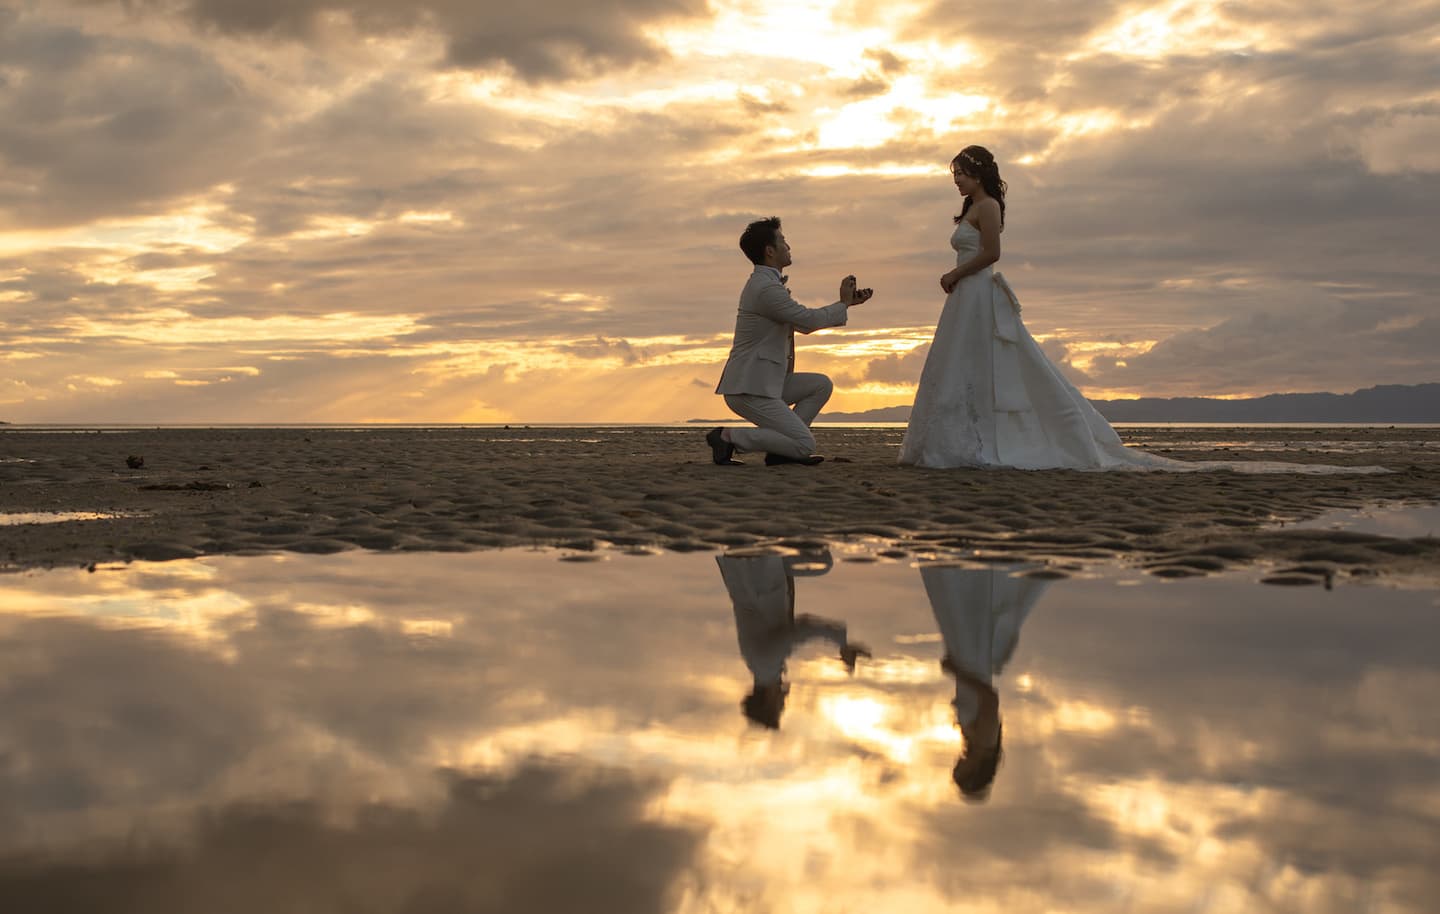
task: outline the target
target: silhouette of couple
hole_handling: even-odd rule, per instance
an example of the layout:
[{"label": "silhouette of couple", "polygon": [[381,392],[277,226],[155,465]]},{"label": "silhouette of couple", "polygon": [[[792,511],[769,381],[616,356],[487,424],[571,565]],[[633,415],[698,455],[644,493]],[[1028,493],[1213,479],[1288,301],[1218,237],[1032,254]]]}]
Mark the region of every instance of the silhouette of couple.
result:
[{"label": "silhouette of couple", "polygon": [[[1381,466],[1349,467],[1251,460],[1181,461],[1126,446],[1111,425],[1061,371],[1027,329],[1015,291],[994,266],[1000,260],[1007,187],[994,154],[984,147],[970,144],[950,161],[949,179],[964,201],[949,240],[956,266],[939,277],[939,287],[946,296],[920,377],[897,461],[903,465],[934,468],[1003,467],[1033,470],[1055,468],[1189,472],[1223,470],[1247,473],[1344,474],[1386,472]],[[838,300],[817,309],[804,306],[791,295],[783,271],[793,264],[792,250],[776,216],[749,223],[738,244],[753,267],[738,301],[732,345],[716,389],[729,409],[750,425],[712,428],[705,437],[715,465],[739,466],[736,454],[764,452],[766,465],[822,463],[810,426],[833,393],[832,381],[822,373],[795,371],[795,334],[848,325],[850,310],[871,300],[872,289],[858,288],[854,274],[841,279]]]},{"label": "silhouette of couple", "polygon": [[[964,736],[964,748],[953,769],[953,778],[966,799],[984,800],[995,777],[1002,753],[1002,732],[998,694],[992,682],[1015,651],[1021,624],[1049,582],[1013,576],[1009,567],[967,568],[934,564],[921,567],[922,580],[945,646],[941,666],[955,681],[954,717]],[[833,643],[846,670],[853,673],[858,658],[872,656],[866,645],[850,640],[845,622],[795,611],[795,577],[825,575],[834,565],[828,550],[796,555],[721,555],[716,560],[733,606],[740,652],[753,677],[753,687],[740,704],[745,717],[759,726],[778,730],[789,689],[786,679],[786,661],[800,645],[819,638]]]}]

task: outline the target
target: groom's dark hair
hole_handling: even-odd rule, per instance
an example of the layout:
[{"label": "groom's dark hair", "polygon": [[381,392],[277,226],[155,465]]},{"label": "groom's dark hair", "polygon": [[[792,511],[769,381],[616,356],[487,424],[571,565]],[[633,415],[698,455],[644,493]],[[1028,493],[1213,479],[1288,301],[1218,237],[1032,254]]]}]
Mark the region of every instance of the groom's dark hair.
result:
[{"label": "groom's dark hair", "polygon": [[743,232],[739,240],[740,248],[751,262],[758,265],[764,262],[766,247],[776,245],[776,233],[781,229],[781,220],[777,217],[771,217],[750,223]]}]

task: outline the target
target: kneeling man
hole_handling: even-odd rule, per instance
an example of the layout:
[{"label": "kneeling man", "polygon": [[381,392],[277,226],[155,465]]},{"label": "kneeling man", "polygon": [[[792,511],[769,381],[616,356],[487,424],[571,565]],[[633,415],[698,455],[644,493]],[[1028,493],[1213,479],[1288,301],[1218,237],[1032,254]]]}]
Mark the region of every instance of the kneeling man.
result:
[{"label": "kneeling man", "polygon": [[815,440],[809,427],[832,393],[833,383],[823,374],[794,372],[794,331],[807,332],[848,323],[848,309],[868,301],[874,290],[856,288],[856,277],[847,275],[840,285],[840,300],[818,310],[805,307],[792,299],[781,271],[792,263],[791,249],[782,232],[780,219],[774,217],[749,224],[740,238],[739,246],[755,267],[741,294],[732,348],[716,390],[733,412],[757,426],[753,428],[714,428],[706,435],[716,465],[739,465],[732,457],[736,451],[766,452],[765,464],[797,463],[814,466],[825,458],[814,454]]}]

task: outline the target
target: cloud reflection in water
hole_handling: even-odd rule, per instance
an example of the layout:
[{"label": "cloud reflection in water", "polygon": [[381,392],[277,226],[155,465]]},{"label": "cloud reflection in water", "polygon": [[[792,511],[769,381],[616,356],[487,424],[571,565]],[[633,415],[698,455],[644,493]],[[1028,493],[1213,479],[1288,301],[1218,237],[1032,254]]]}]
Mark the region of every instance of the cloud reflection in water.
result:
[{"label": "cloud reflection in water", "polygon": [[[708,555],[626,556],[572,565],[540,551],[471,554],[236,558],[13,576],[0,589],[0,898],[49,898],[55,910],[182,911],[216,897],[235,910],[577,910],[654,911],[805,911],[846,907],[886,910],[1421,910],[1440,890],[1429,864],[1440,849],[1440,725],[1434,594],[1342,586],[1333,592],[1260,587],[1236,576],[1116,587],[1115,576],[1045,583],[993,569],[878,563],[789,562],[811,572],[792,590],[778,561],[785,610],[844,625],[841,640],[790,644],[781,662],[790,687],[778,730],[749,725],[738,706],[756,681],[738,642],[733,583]],[[994,688],[1004,754],[984,804],[963,803],[951,772],[971,741],[955,724],[977,708],[972,680]],[[872,650],[848,673],[835,647],[853,640]]]}]

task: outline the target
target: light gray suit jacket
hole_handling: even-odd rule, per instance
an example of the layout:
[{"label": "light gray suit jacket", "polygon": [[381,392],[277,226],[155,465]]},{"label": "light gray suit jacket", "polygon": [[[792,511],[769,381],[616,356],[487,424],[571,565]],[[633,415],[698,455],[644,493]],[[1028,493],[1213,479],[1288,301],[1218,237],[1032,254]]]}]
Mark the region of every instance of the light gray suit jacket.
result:
[{"label": "light gray suit jacket", "polygon": [[[788,657],[800,645],[814,638],[828,638],[842,649],[848,644],[847,629],[844,623],[794,611],[795,597],[794,578],[798,576],[820,576],[830,571],[834,562],[828,550],[823,555],[803,554],[796,556],[717,556],[716,560],[732,602],[742,656],[757,682],[779,683]],[[801,563],[818,567],[796,568]]]},{"label": "light gray suit jacket", "polygon": [[840,301],[819,309],[808,308],[795,301],[782,281],[778,270],[757,264],[741,294],[732,348],[716,390],[717,394],[747,394],[780,398],[786,377],[794,371],[794,330],[806,333],[827,327],[846,325],[848,318],[848,306]]}]

